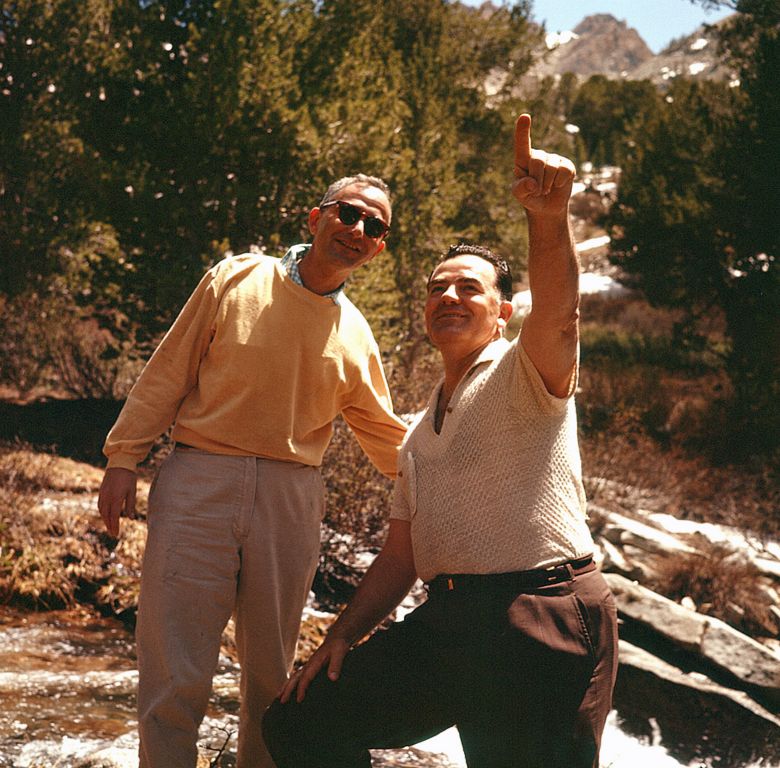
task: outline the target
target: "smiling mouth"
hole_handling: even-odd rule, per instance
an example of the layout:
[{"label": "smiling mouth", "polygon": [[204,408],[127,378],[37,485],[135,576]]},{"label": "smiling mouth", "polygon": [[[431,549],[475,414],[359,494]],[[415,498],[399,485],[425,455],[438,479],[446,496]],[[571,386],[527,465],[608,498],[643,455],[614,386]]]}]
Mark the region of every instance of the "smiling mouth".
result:
[{"label": "smiling mouth", "polygon": [[346,248],[356,253],[360,253],[360,248],[345,241],[341,239],[336,239],[340,244]]}]

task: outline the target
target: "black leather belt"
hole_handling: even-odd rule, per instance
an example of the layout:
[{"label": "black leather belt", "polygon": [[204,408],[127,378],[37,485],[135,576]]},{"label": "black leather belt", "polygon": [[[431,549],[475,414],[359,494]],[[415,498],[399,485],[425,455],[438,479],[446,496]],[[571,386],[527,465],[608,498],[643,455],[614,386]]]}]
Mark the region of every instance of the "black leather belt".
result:
[{"label": "black leather belt", "polygon": [[577,576],[590,572],[597,568],[591,555],[583,558],[543,569],[535,569],[523,571],[492,574],[441,574],[425,584],[428,593],[433,594],[450,591],[508,591],[523,592],[572,580]]}]

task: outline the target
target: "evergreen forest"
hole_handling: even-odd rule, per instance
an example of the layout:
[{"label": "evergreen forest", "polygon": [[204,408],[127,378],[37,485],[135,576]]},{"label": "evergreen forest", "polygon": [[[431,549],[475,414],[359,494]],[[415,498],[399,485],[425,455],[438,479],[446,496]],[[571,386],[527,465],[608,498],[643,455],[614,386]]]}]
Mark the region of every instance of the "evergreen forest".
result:
[{"label": "evergreen forest", "polygon": [[[780,109],[776,88],[780,64],[780,15],[776,0],[699,3],[734,7],[736,14],[720,35],[721,55],[740,73],[737,84],[679,78],[663,90],[648,81],[527,77],[544,47],[531,0],[478,8],[440,0],[2,0],[0,21],[0,384],[19,395],[52,390],[71,398],[120,398],[206,268],[226,255],[256,248],[276,256],[307,238],[306,217],[332,180],[358,171],[382,176],[393,190],[394,218],[386,252],[353,280],[349,293],[369,319],[390,367],[409,378],[427,356],[419,301],[425,277],[439,254],[455,241],[480,242],[504,255],[522,280],[526,249],[525,217],[509,196],[512,123],[521,110],[534,115],[534,143],[582,162],[620,167],[618,198],[597,222],[612,235],[611,259],[652,307],[674,313],[671,349],[723,370],[728,382],[722,421],[741,441],[743,456],[774,454],[780,429],[780,284],[779,245]],[[583,339],[583,358],[618,354],[603,348],[603,336]]]}]

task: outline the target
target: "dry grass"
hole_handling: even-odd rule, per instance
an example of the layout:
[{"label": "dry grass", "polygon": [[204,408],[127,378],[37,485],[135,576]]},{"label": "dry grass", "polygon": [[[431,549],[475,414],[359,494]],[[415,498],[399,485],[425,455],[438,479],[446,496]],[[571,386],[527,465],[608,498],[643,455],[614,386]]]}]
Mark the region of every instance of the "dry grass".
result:
[{"label": "dry grass", "polygon": [[30,490],[37,491],[46,489],[56,491],[76,493],[96,492],[99,488],[103,473],[101,469],[63,457],[37,452],[19,445],[0,446],[0,474],[8,486],[18,491]]},{"label": "dry grass", "polygon": [[137,599],[139,568],[145,533],[143,525],[137,520],[124,520],[122,538],[116,543],[105,535],[95,509],[95,494],[100,472],[68,460],[33,452],[21,446],[0,446],[0,532],[3,536],[0,551],[0,603],[35,610],[70,608],[84,602],[103,612],[127,617],[132,620]]},{"label": "dry grass", "polygon": [[[764,540],[780,540],[780,487],[776,470],[771,463],[763,463],[754,469],[713,466],[704,457],[691,454],[679,446],[665,447],[642,431],[619,433],[600,433],[584,436],[581,441],[586,490],[591,501],[607,506],[607,501],[628,507],[640,504],[643,509],[664,512],[681,519],[724,524],[752,533]],[[614,498],[615,485],[629,489],[624,501]]]},{"label": "dry grass", "polygon": [[[730,404],[732,388],[723,368],[723,318],[714,315],[703,320],[698,329],[704,340],[697,343],[675,335],[679,314],[651,307],[638,298],[625,298],[613,301],[589,299],[583,305],[583,361],[577,402],[586,477],[608,479],[647,492],[664,511],[679,517],[732,525],[771,538],[780,538],[780,467],[779,456],[755,456],[749,439],[734,420]],[[598,486],[587,489],[598,494]]]},{"label": "dry grass", "polygon": [[685,597],[692,598],[699,612],[721,619],[750,636],[777,636],[776,624],[765,601],[756,599],[756,589],[760,579],[760,574],[756,567],[736,553],[721,546],[711,545],[700,552],[666,558],[658,564],[658,579],[650,587],[670,598],[678,601]]}]

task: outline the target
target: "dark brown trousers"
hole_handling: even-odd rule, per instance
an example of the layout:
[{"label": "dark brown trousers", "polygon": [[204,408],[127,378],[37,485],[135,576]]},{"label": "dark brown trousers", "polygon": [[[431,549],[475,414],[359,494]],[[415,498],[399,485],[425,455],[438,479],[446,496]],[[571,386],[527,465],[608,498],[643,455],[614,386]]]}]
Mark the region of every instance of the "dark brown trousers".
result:
[{"label": "dark brown trousers", "polygon": [[611,703],[617,667],[617,630],[615,604],[603,576],[596,570],[562,583],[519,594],[487,588],[457,590],[435,594],[405,619],[380,632],[348,654],[339,680],[331,683],[323,673],[314,680],[302,704],[275,702],[265,715],[263,730],[266,742],[278,768],[366,768],[371,765],[369,748],[394,748],[417,743],[453,725],[457,726],[469,768],[597,768],[601,736]]}]

